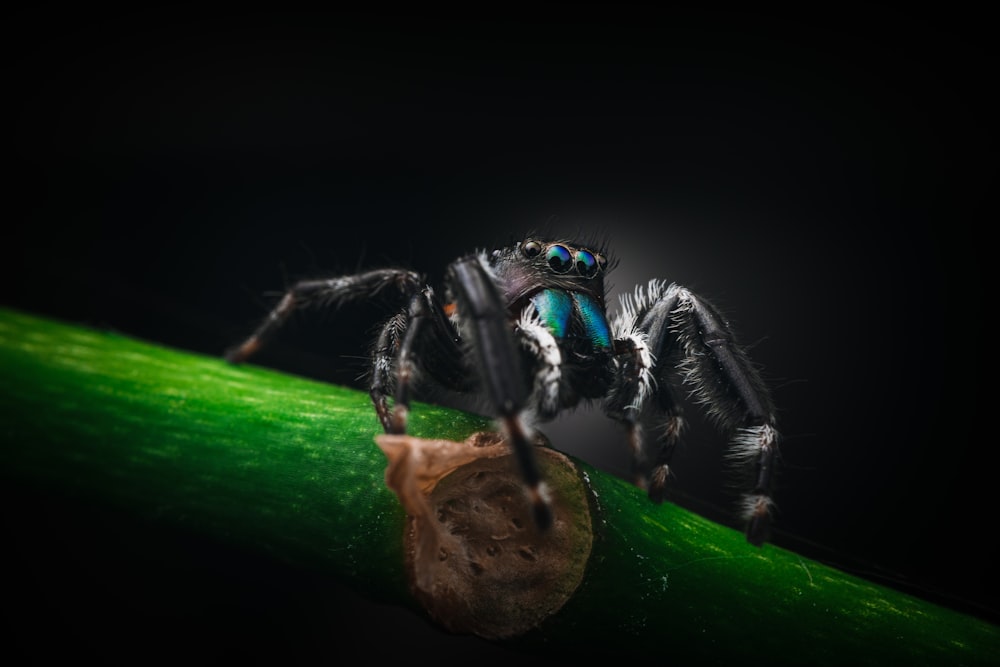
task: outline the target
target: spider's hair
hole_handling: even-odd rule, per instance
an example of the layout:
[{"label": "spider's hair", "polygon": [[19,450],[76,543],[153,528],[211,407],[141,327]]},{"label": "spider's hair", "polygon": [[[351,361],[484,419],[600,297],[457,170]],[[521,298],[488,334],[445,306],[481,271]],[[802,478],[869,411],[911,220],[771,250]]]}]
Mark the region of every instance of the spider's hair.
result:
[{"label": "spider's hair", "polygon": [[732,439],[730,449],[725,453],[725,458],[735,466],[744,468],[752,464],[759,458],[761,449],[775,446],[778,436],[776,429],[769,424],[739,428]]},{"label": "spider's hair", "polygon": [[646,401],[656,390],[656,379],[654,369],[657,360],[648,346],[648,333],[638,327],[639,316],[651,305],[661,298],[667,289],[663,281],[654,279],[649,281],[647,287],[637,286],[632,294],[623,294],[620,298],[620,312],[611,318],[611,327],[616,340],[630,340],[635,350],[638,372],[637,380],[638,384],[634,399],[624,409],[641,412]]},{"label": "spider's hair", "polygon": [[743,521],[748,522],[755,518],[771,516],[774,514],[775,503],[771,497],[766,494],[750,493],[743,496],[740,502],[740,516]]},{"label": "spider's hair", "polygon": [[732,386],[720,378],[720,370],[715,355],[704,341],[694,311],[696,305],[708,311],[718,320],[729,343],[728,348],[740,367],[745,370],[750,391],[761,401],[764,414],[758,416],[773,424],[775,410],[764,383],[755,366],[743,348],[737,344],[726,320],[712,304],[692,294],[687,288],[670,286],[677,289],[678,303],[675,309],[676,317],[671,327],[677,337],[683,354],[678,366],[683,382],[691,388],[689,395],[695,403],[703,407],[707,416],[721,428],[726,430],[738,428],[745,425],[746,414],[740,400],[734,395]]},{"label": "spider's hair", "polygon": [[743,518],[748,519],[755,513],[750,510],[771,510],[774,504],[769,496],[763,495],[768,500],[765,507],[752,500],[757,496],[757,492],[746,493],[746,489],[752,489],[756,486],[758,471],[756,466],[764,453],[769,452],[776,459],[780,458],[779,434],[776,428],[770,424],[737,428],[724,457],[732,476],[732,487],[743,494],[742,501]]},{"label": "spider's hair", "polygon": [[631,331],[635,331],[639,314],[644,312],[657,301],[664,297],[668,292],[680,289],[677,285],[672,283],[668,285],[665,281],[656,278],[649,280],[645,288],[641,285],[637,285],[632,293],[623,293],[620,297],[620,311],[612,317],[613,330],[623,335]]},{"label": "spider's hair", "polygon": [[[550,332],[545,328],[537,311],[534,306],[528,305],[523,310],[517,325],[519,333],[518,338],[522,346],[529,351],[539,364],[539,369],[535,377],[533,389],[534,399],[528,403],[533,414],[538,409],[550,418],[558,411],[562,380],[562,355],[557,342]],[[538,415],[533,415],[533,421]]]},{"label": "spider's hair", "polygon": [[729,343],[728,347],[740,366],[745,369],[751,390],[762,401],[765,414],[760,416],[772,422],[774,410],[762,379],[747,354],[736,342],[725,319],[713,305],[681,286],[652,278],[645,287],[639,284],[631,294],[627,293],[620,296],[620,310],[611,321],[616,336],[623,337],[636,333],[640,318],[659,301],[676,299],[676,305],[671,315],[672,322],[670,326],[678,342],[681,354],[677,368],[684,384],[690,388],[689,396],[697,404],[703,406],[708,417],[722,429],[733,429],[744,425],[741,405],[728,383],[722,380],[715,355],[704,341],[695,312],[696,304],[717,319]]},{"label": "spider's hair", "polygon": [[[648,313],[660,302],[672,303],[670,330],[676,341],[675,353],[679,356],[676,365],[669,363],[654,372],[657,378],[675,367],[682,381],[689,389],[689,398],[700,407],[718,429],[733,434],[726,456],[729,469],[737,474],[736,486],[741,489],[754,488],[758,482],[758,462],[777,452],[778,435],[774,425],[774,409],[763,381],[744,350],[738,346],[727,322],[714,306],[683,287],[654,279],[644,286],[638,286],[633,293],[622,295],[620,313],[612,320],[617,337],[626,337],[637,331]],[[746,521],[768,515],[773,504],[769,496],[759,488],[743,496],[741,511]],[[735,387],[714,347],[719,345],[739,370],[740,387]],[[705,327],[710,329],[711,342],[705,339]]]}]

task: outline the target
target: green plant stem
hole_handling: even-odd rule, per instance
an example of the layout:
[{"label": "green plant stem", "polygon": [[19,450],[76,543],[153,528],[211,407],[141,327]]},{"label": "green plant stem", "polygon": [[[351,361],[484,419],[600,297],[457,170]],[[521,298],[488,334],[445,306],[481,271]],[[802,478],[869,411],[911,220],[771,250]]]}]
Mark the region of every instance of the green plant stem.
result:
[{"label": "green plant stem", "polygon": [[[413,606],[403,569],[402,536],[405,516],[396,498],[384,485],[385,458],[372,439],[379,426],[365,394],[249,366],[234,367],[219,359],[175,351],[122,337],[0,309],[0,416],[4,440],[0,460],[6,475],[30,483],[89,494],[143,516],[163,517],[183,527],[346,581],[373,597]],[[699,664],[730,664],[764,654],[769,664],[995,664],[1000,653],[1000,630],[994,625],[843,573],[774,546],[751,547],[740,534],[670,504],[652,506],[639,490],[577,461],[594,497],[595,543],[583,584],[563,609],[537,629],[510,642],[521,649],[564,657],[605,654],[697,660]],[[427,405],[416,405],[410,418],[413,435],[458,440],[490,426],[486,419]]]}]

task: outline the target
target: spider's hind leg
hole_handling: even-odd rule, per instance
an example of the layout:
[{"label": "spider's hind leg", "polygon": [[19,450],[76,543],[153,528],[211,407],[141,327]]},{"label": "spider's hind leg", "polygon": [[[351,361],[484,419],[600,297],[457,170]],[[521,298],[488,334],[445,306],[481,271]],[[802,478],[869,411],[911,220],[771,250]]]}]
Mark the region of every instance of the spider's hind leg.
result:
[{"label": "spider's hind leg", "polygon": [[646,290],[637,289],[635,295],[622,298],[622,314],[614,323],[620,361],[618,378],[606,404],[607,414],[626,424],[635,456],[644,457],[643,431],[640,419],[655,393],[656,401],[654,406],[665,418],[658,430],[660,449],[649,470],[649,495],[655,501],[662,501],[670,472],[669,463],[683,424],[679,406],[671,393],[666,377],[678,361],[684,383],[692,386],[695,399],[707,408],[708,413],[723,429],[734,433],[728,458],[748,477],[742,502],[742,513],[747,525],[747,540],[758,545],[766,539],[772,507],[771,492],[778,438],[773,407],[767,388],[744,351],[736,343],[733,335],[721,314],[708,302],[682,287],[653,280]]},{"label": "spider's hind leg", "polygon": [[773,506],[772,493],[774,465],[779,436],[776,427],[775,409],[766,386],[748,356],[737,344],[732,333],[721,314],[708,302],[685,289],[678,288],[679,303],[675,313],[675,329],[683,351],[682,369],[685,383],[693,385],[695,398],[706,407],[708,414],[722,427],[735,433],[728,458],[748,477],[742,503],[742,513],[745,521],[748,541],[758,545],[766,540]]}]

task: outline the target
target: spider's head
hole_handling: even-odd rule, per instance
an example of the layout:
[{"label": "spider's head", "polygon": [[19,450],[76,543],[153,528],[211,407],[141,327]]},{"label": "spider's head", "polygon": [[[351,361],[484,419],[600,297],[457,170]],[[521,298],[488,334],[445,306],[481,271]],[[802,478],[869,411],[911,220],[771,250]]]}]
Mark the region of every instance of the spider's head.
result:
[{"label": "spider's head", "polygon": [[591,280],[608,269],[607,257],[601,252],[570,243],[528,239],[517,244],[514,248],[514,254],[519,255],[533,270],[555,276],[564,276],[576,280]]},{"label": "spider's head", "polygon": [[541,290],[554,289],[572,292],[587,292],[602,304],[604,299],[604,275],[612,268],[605,251],[590,248],[571,242],[533,237],[529,237],[512,245],[492,251],[488,257],[488,262],[510,303],[518,302]]}]

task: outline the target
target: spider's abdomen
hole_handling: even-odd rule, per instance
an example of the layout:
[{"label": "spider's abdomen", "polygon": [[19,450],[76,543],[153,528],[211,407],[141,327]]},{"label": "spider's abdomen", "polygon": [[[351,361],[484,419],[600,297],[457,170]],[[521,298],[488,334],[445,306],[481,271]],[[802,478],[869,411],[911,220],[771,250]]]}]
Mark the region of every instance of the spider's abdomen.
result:
[{"label": "spider's abdomen", "polygon": [[539,316],[540,321],[558,341],[563,341],[570,336],[582,338],[588,341],[592,350],[605,350],[611,348],[611,338],[610,329],[603,308],[591,295],[584,292],[570,292],[558,289],[544,289],[532,296],[530,300]]}]

